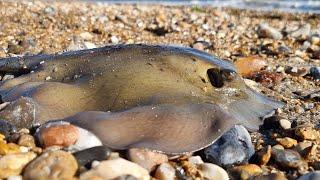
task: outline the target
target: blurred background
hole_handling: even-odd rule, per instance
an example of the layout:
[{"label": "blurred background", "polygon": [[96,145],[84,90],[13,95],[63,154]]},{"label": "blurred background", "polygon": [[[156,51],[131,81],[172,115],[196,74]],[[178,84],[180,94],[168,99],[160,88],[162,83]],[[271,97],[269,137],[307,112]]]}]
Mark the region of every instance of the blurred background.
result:
[{"label": "blurred background", "polygon": [[86,0],[89,1],[97,1],[111,3],[136,3],[153,4],[158,3],[169,5],[187,5],[185,4],[194,5],[208,5],[216,7],[229,7],[245,9],[257,9],[266,10],[277,9],[285,11],[311,12],[316,13],[320,13],[320,0]]}]

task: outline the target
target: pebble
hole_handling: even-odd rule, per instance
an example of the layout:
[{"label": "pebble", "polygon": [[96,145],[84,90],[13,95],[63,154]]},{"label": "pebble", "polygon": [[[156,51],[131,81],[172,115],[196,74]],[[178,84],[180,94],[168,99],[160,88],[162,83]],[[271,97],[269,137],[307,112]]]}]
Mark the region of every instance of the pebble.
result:
[{"label": "pebble", "polygon": [[320,67],[311,67],[310,69],[310,73],[311,77],[315,80],[320,80]]},{"label": "pebble", "polygon": [[282,173],[272,173],[265,175],[261,175],[253,177],[252,179],[255,180],[287,180],[286,176]]},{"label": "pebble", "polygon": [[309,71],[309,69],[307,68],[301,67],[297,68],[299,67],[287,67],[285,70],[286,73],[294,76],[302,76],[300,77],[307,75]]},{"label": "pebble", "polygon": [[307,166],[306,162],[303,161],[299,153],[293,150],[288,149],[284,150],[272,148],[272,156],[278,164],[285,168],[291,168],[302,169],[307,167]]},{"label": "pebble", "polygon": [[308,141],[303,141],[305,142],[300,142],[295,146],[295,150],[302,156],[305,156],[306,154],[307,147],[308,148],[312,146],[312,142]]},{"label": "pebble", "polygon": [[17,143],[18,145],[27,147],[32,148],[36,147],[34,138],[32,138],[34,137],[28,134],[22,134],[19,138],[18,142]]},{"label": "pebble", "polygon": [[8,74],[7,74],[3,76],[2,81],[9,80],[14,78],[14,75]]},{"label": "pebble", "polygon": [[58,150],[56,151],[49,151],[45,152],[30,163],[27,166],[24,171],[23,176],[26,179],[69,179],[73,178],[78,168],[76,159],[69,153],[64,151]]},{"label": "pebble", "polygon": [[294,37],[292,38],[303,39],[307,39],[310,34],[311,29],[311,25],[307,23],[303,25],[298,28],[298,29],[291,32],[290,32],[289,36]]},{"label": "pebble", "polygon": [[154,170],[155,169],[157,165],[167,162],[168,162],[168,156],[164,154],[159,153],[144,149],[133,148],[128,150],[128,160],[129,160],[137,164],[146,169],[150,172]]},{"label": "pebble", "polygon": [[91,163],[94,161],[100,161],[108,159],[110,157],[111,151],[110,149],[104,146],[97,146],[95,147],[89,148],[84,150],[73,153],[73,154],[77,161],[79,166],[83,166],[90,167]]},{"label": "pebble", "polygon": [[118,159],[114,159],[105,161],[101,161],[99,165],[84,173],[80,175],[80,180],[82,180],[94,178],[113,179],[124,175],[130,175],[138,179],[145,180],[149,180],[150,178],[148,171],[142,167],[134,163],[121,158],[116,158]]},{"label": "pebble", "polygon": [[193,165],[198,165],[204,163],[200,156],[190,156],[192,157],[188,157],[188,162]]},{"label": "pebble", "polygon": [[200,50],[204,50],[210,47],[211,46],[212,46],[209,42],[205,41],[197,41],[192,45],[192,49],[193,48]]},{"label": "pebble", "polygon": [[170,180],[177,179],[176,172],[174,168],[175,167],[173,167],[168,163],[161,163],[163,164],[159,165],[156,171],[154,176],[156,179],[163,180]]},{"label": "pebble", "polygon": [[209,162],[214,163],[220,166],[226,166],[238,164],[242,164],[247,163],[249,159],[255,152],[252,144],[250,135],[244,126],[237,125],[231,129],[218,139],[215,143],[208,147],[204,149],[204,158]]},{"label": "pebble", "polygon": [[94,43],[88,42],[84,42],[83,44],[85,49],[92,49],[97,47]]},{"label": "pebble", "polygon": [[23,177],[19,175],[15,176],[10,176],[6,179],[9,180],[23,180]]},{"label": "pebble", "polygon": [[12,154],[6,155],[0,158],[0,178],[7,178],[11,176],[15,176],[20,174],[25,166],[32,160],[36,157],[36,154],[32,152],[26,152],[28,153],[24,153]]},{"label": "pebble", "polygon": [[313,171],[315,172],[311,172],[304,175],[297,179],[300,180],[319,180],[320,178],[320,171]]},{"label": "pebble", "polygon": [[283,147],[287,148],[291,148],[297,145],[297,140],[293,139],[289,137],[284,137],[286,138],[278,138],[275,140],[283,146]]},{"label": "pebble", "polygon": [[[1,111],[0,112],[0,116],[4,119],[8,120],[8,124],[9,123],[18,128],[30,128],[34,125],[38,124],[37,120],[34,117],[34,111],[35,109],[34,102],[31,98],[25,97],[21,97],[7,105],[7,107]],[[16,113],[11,113],[14,112]]]},{"label": "pebble", "polygon": [[295,131],[295,134],[299,137],[305,140],[316,140],[320,136],[318,131],[313,128],[314,127],[308,126],[300,126],[302,127],[297,127]]},{"label": "pebble", "polygon": [[248,165],[244,165],[233,167],[230,171],[231,176],[236,179],[249,179],[262,173],[262,169],[257,165],[253,164],[246,164]]},{"label": "pebble", "polygon": [[115,44],[118,44],[119,43],[119,39],[115,36],[112,36],[111,38],[111,42]]},{"label": "pebble", "polygon": [[8,143],[8,144],[2,141],[0,141],[0,155],[4,155],[9,154],[19,153],[20,151],[20,147],[17,145],[13,143]]},{"label": "pebble", "polygon": [[289,120],[285,119],[281,119],[280,118],[279,123],[283,130],[284,129],[290,129],[291,127],[291,122]]},{"label": "pebble", "polygon": [[82,32],[82,34],[81,32],[79,36],[84,40],[90,40],[94,37],[93,36],[91,33],[87,32]]},{"label": "pebble", "polygon": [[208,163],[201,163],[203,164],[199,164],[197,167],[202,173],[204,178],[206,179],[213,180],[228,180],[229,178],[228,173],[222,168],[214,164]]},{"label": "pebble", "polygon": [[271,27],[266,23],[263,23],[259,24],[257,31],[258,36],[262,38],[270,38],[274,39],[279,40],[283,38],[283,35],[276,29],[272,27]]},{"label": "pebble", "polygon": [[257,152],[254,157],[255,157],[255,162],[256,160],[258,164],[262,165],[266,165],[269,161],[271,157],[271,155],[272,149],[270,145],[268,145]]},{"label": "pebble", "polygon": [[246,77],[252,74],[252,73],[260,70],[267,65],[265,61],[258,57],[254,56],[250,56],[248,57],[243,57],[238,59],[234,64],[239,74],[243,76],[244,77]]},{"label": "pebble", "polygon": [[13,125],[7,121],[3,120],[0,120],[0,133],[4,135],[6,137],[10,136],[10,134],[16,132],[17,130],[17,128]]},{"label": "pebble", "polygon": [[79,134],[78,130],[76,126],[64,124],[65,125],[55,125],[41,129],[41,131],[39,136],[40,141],[44,148],[46,148],[52,146],[56,146],[67,147],[76,143],[77,139],[78,141]]},{"label": "pebble", "polygon": [[267,71],[258,71],[260,72],[253,73],[250,78],[251,79],[255,80],[255,81],[260,83],[264,86],[270,88],[276,85],[280,84],[280,83],[284,77],[282,73],[271,72]]},{"label": "pebble", "polygon": [[310,41],[312,45],[318,45],[320,42],[320,37],[318,36],[311,36],[310,40],[308,41]]}]

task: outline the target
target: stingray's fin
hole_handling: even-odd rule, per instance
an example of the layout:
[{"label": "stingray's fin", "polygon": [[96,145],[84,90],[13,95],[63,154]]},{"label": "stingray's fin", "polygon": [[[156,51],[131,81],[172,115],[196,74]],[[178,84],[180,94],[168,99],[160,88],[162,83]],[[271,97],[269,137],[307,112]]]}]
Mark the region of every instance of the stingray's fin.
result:
[{"label": "stingray's fin", "polygon": [[239,124],[241,124],[245,126],[248,130],[253,131],[258,130],[260,125],[263,123],[262,118],[263,117],[273,112],[275,109],[280,108],[284,106],[283,102],[276,101],[270,98],[256,92],[251,89],[252,88],[247,87],[246,90],[247,95],[248,93],[248,98],[246,99],[234,102],[229,105],[229,110],[236,119],[239,120]]}]

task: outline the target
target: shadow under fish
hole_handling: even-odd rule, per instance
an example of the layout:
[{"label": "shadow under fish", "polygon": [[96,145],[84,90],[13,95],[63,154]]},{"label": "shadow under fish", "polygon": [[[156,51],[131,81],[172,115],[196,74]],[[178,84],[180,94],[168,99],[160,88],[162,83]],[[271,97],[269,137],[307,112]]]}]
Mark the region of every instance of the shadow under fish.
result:
[{"label": "shadow under fish", "polygon": [[247,86],[237,72],[232,63],[217,58],[204,52],[190,48],[170,46],[140,45],[119,45],[51,55],[43,55],[5,58],[0,60],[0,72],[18,75],[18,77],[2,82],[0,86],[0,93],[3,102],[12,102],[0,112],[0,117],[20,127],[30,127],[53,120],[68,122],[78,127],[88,130],[97,136],[103,144],[111,148],[120,150],[134,147],[145,148],[171,154],[177,154],[196,151],[208,146],[236,124],[242,124],[250,130],[257,130],[262,122],[261,118],[275,109],[283,106],[282,102],[277,102],[261,94],[255,92]]}]

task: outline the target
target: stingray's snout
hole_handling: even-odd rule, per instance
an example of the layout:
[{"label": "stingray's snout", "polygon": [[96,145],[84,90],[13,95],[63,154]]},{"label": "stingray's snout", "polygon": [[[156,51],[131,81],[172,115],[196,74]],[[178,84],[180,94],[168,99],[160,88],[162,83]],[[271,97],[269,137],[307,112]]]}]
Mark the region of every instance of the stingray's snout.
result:
[{"label": "stingray's snout", "polygon": [[36,130],[36,134],[35,136],[40,145],[45,148],[53,146],[59,146],[69,151],[70,152],[74,152],[102,145],[102,143],[98,137],[89,131],[74,125],[72,125],[68,122],[63,121],[59,120],[60,121],[50,121],[46,123],[41,126]]}]

